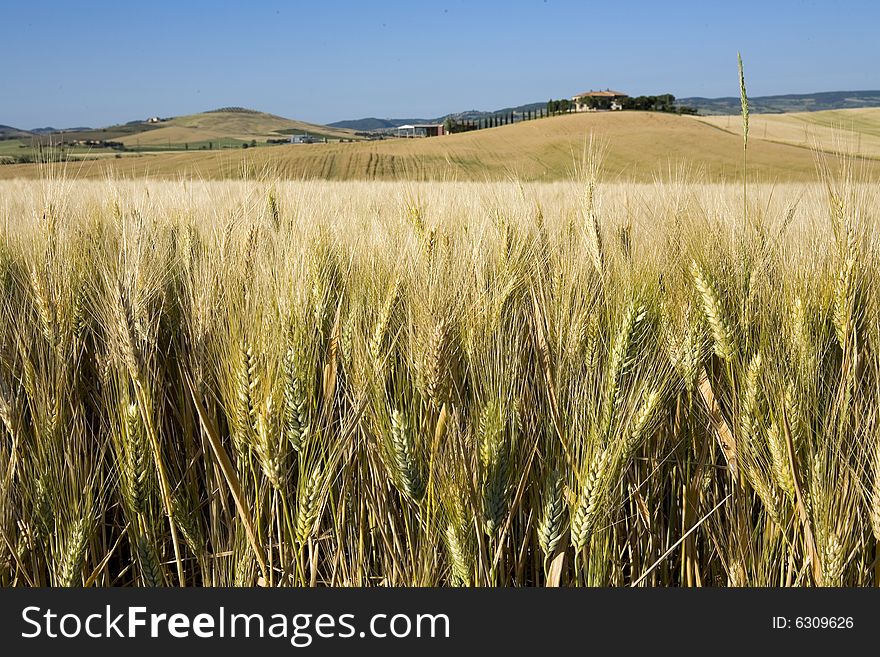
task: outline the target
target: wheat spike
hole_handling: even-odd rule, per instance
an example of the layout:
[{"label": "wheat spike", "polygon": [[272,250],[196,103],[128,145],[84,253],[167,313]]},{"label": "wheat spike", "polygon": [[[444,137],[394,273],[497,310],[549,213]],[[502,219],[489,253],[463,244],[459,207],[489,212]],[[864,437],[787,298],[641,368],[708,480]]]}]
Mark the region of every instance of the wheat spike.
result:
[{"label": "wheat spike", "polygon": [[794,481],[789,462],[787,446],[778,425],[774,420],[770,425],[767,431],[768,448],[771,456],[771,465],[776,484],[786,495],[790,500],[794,500],[795,496],[795,492]]},{"label": "wheat spike", "polygon": [[626,461],[630,459],[635,451],[644,439],[651,434],[656,422],[659,408],[662,400],[662,396],[660,390],[654,389],[645,398],[633,423],[631,432],[625,446],[623,460]]},{"label": "wheat spike", "polygon": [[269,217],[274,228],[277,229],[280,227],[280,211],[275,190],[274,188],[269,190],[267,199],[268,211]]},{"label": "wheat spike", "polygon": [[133,403],[125,407],[125,423],[126,439],[124,452],[126,459],[126,492],[127,502],[135,513],[144,514],[147,508],[149,484],[152,480],[151,473],[150,453],[138,405]]},{"label": "wheat spike", "polygon": [[832,318],[836,336],[841,350],[845,349],[854,327],[854,276],[855,260],[852,256],[845,260],[844,265],[840,270],[837,278],[834,297]]},{"label": "wheat spike", "polygon": [[256,405],[256,390],[259,385],[259,380],[256,357],[252,347],[243,341],[239,348],[239,364],[237,375],[235,431],[234,438],[236,447],[240,454],[245,452],[250,441],[251,435],[256,429],[257,410]]},{"label": "wheat spike", "polygon": [[321,489],[323,472],[319,465],[315,465],[306,482],[305,487],[301,489],[297,501],[296,526],[295,530],[296,542],[302,546],[313,534],[318,517],[319,498]]},{"label": "wheat spike", "polygon": [[691,270],[695,285],[702,299],[703,309],[710,326],[714,342],[714,351],[721,358],[729,361],[736,352],[732,330],[730,324],[726,321],[725,313],[718,295],[710,280],[695,261],[692,261]]},{"label": "wheat spike", "polygon": [[779,493],[779,489],[769,481],[767,477],[756,467],[750,464],[746,468],[749,481],[764,506],[767,513],[774,522],[781,527],[783,526],[784,507],[782,498]]},{"label": "wheat spike", "polygon": [[589,467],[577,501],[571,524],[571,539],[576,551],[582,551],[594,532],[604,511],[605,496],[608,476],[612,462],[612,452],[611,448],[605,448],[594,457]]},{"label": "wheat spike", "polygon": [[425,387],[427,395],[436,409],[440,408],[448,396],[448,358],[447,353],[449,337],[449,324],[447,320],[442,319],[436,324],[427,347],[425,358]]},{"label": "wheat spike", "polygon": [[747,368],[745,382],[740,420],[742,429],[742,435],[746,446],[753,446],[760,433],[760,416],[759,403],[760,383],[763,361],[761,353],[757,352],[751,359]]},{"label": "wheat spike", "polygon": [[595,190],[595,183],[590,181],[587,186],[585,194],[585,201],[587,221],[587,241],[594,268],[599,275],[603,274],[605,267],[605,260],[603,243],[599,221],[595,206],[594,194]]},{"label": "wheat spike", "polygon": [[295,363],[295,353],[292,347],[287,353],[285,360],[284,409],[285,430],[287,439],[292,449],[297,452],[301,451],[308,437],[310,426],[308,415],[308,403],[303,391],[303,386],[296,372]]},{"label": "wheat spike", "polygon": [[749,104],[746,90],[742,57],[738,52],[738,65],[739,81],[741,101],[741,111],[743,126],[743,141],[744,151],[747,147],[749,130]]},{"label": "wheat spike", "polygon": [[615,409],[619,405],[621,392],[621,380],[634,360],[635,345],[637,332],[647,313],[646,307],[642,304],[632,303],[629,308],[614,339],[606,373],[605,386],[605,391],[600,415],[599,434],[602,439],[606,438],[611,432]]},{"label": "wheat spike", "polygon": [[128,297],[120,284],[116,292],[116,303],[115,311],[116,327],[119,338],[119,345],[123,361],[133,382],[141,382],[141,358],[139,350],[134,318],[134,312]]},{"label": "wheat spike", "polygon": [[507,491],[509,476],[508,468],[509,460],[507,452],[509,446],[506,439],[502,407],[493,399],[484,407],[479,424],[480,457],[483,471],[482,487],[483,507],[486,534],[492,536],[498,528],[507,509]]},{"label": "wheat spike", "polygon": [[71,525],[64,544],[58,571],[58,587],[73,587],[81,584],[83,567],[85,558],[88,537],[86,519],[81,517],[76,519]]},{"label": "wheat spike", "polygon": [[424,496],[426,483],[418,460],[412,435],[404,415],[401,411],[396,410],[392,413],[391,432],[391,443],[393,451],[397,482],[401,492],[418,504]]},{"label": "wheat spike", "polygon": [[457,521],[447,524],[444,535],[451,566],[453,586],[470,586],[472,582],[472,569],[473,557],[470,537],[466,525],[461,524]]},{"label": "wheat spike", "polygon": [[143,585],[150,588],[160,587],[164,586],[164,575],[153,543],[142,534],[137,536],[135,543],[138,563],[139,564]]},{"label": "wheat spike", "polygon": [[398,295],[398,287],[396,283],[390,289],[382,306],[372,334],[372,338],[370,344],[370,353],[376,367],[381,367],[382,359],[384,352],[384,346],[389,326],[397,299]]},{"label": "wheat spike", "polygon": [[192,553],[201,561],[206,553],[207,547],[203,529],[196,510],[192,510],[179,493],[172,499],[172,517],[180,530],[186,544]]},{"label": "wheat spike", "polygon": [[563,496],[563,481],[559,472],[553,469],[547,477],[542,497],[541,515],[537,526],[538,542],[546,560],[552,556],[563,535],[563,527],[565,508]]},{"label": "wheat spike", "polygon": [[839,537],[836,532],[829,532],[826,540],[822,548],[822,585],[828,587],[840,587],[845,566],[845,552],[844,547]]},{"label": "wheat spike", "polygon": [[278,437],[273,435],[272,410],[271,398],[267,398],[266,402],[262,406],[261,411],[257,413],[255,450],[265,476],[276,490],[282,491],[286,480],[285,473],[284,456],[279,446]]}]

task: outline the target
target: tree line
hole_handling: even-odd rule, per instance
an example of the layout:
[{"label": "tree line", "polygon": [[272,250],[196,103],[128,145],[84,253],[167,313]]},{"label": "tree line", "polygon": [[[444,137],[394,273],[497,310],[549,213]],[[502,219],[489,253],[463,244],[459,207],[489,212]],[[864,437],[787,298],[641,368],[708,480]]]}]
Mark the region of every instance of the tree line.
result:
[{"label": "tree line", "polygon": [[459,119],[452,117],[447,117],[443,124],[445,133],[457,133],[503,126],[514,123],[542,118],[550,115],[549,109],[538,108],[529,110],[504,112],[488,115],[474,119]]},{"label": "tree line", "polygon": [[[609,110],[615,102],[624,110],[647,111],[697,115],[697,109],[692,107],[676,105],[674,95],[667,93],[656,95],[645,95],[633,97],[624,97],[615,99],[608,97],[585,96],[581,97],[582,103],[590,109],[599,110]],[[574,105],[569,101],[552,101],[548,101],[548,110],[554,102],[559,108]]]},{"label": "tree line", "polygon": [[[459,119],[448,116],[444,121],[444,132],[448,134],[466,132],[508,125],[513,123],[575,112],[577,107],[575,102],[566,98],[548,100],[545,107],[517,112],[513,111],[492,114],[474,119]],[[699,112],[695,107],[676,105],[674,94],[646,95],[613,99],[609,97],[582,97],[582,103],[592,110],[610,110],[615,100],[622,110],[645,111],[695,115]]]}]

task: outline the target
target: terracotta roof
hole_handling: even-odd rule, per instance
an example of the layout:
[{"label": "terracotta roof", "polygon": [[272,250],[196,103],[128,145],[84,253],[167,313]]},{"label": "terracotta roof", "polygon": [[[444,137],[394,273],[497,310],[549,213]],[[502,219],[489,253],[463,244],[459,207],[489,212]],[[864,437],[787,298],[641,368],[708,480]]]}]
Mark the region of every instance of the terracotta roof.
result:
[{"label": "terracotta roof", "polygon": [[584,92],[576,95],[572,98],[589,97],[629,97],[626,93],[621,92],[612,90],[596,91],[590,91]]}]

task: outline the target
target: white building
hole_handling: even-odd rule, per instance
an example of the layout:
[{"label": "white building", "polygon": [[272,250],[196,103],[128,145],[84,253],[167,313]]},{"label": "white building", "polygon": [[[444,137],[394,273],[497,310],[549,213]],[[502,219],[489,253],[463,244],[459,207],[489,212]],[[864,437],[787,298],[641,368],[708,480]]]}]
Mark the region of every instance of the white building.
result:
[{"label": "white building", "polygon": [[397,127],[397,137],[411,138],[418,137],[441,136],[445,133],[443,124],[406,124]]},{"label": "white building", "polygon": [[318,143],[323,140],[307,133],[302,134],[295,134],[290,136],[289,142],[292,144],[305,144]]}]

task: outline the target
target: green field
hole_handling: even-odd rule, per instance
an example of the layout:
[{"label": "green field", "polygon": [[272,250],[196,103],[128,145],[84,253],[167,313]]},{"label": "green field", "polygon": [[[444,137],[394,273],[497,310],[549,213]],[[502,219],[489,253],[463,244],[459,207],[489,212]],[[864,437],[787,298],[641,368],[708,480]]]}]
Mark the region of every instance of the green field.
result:
[{"label": "green field", "polygon": [[113,156],[120,153],[117,149],[108,148],[79,146],[65,147],[62,152],[59,148],[48,147],[48,151],[39,146],[39,140],[32,138],[26,139],[14,139],[0,140],[0,165],[18,161],[23,158],[29,162],[40,162],[40,152],[51,152],[53,157],[57,156],[71,159],[98,158]]}]

